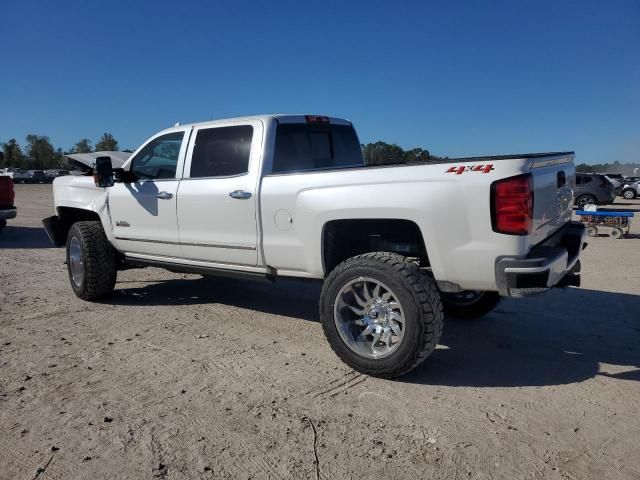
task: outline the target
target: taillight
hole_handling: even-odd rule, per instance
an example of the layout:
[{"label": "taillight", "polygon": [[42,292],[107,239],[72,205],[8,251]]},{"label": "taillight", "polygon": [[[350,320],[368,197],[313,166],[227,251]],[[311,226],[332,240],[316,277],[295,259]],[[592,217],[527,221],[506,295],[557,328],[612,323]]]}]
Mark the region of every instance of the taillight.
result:
[{"label": "taillight", "polygon": [[532,232],[533,222],[533,186],[531,174],[527,174],[497,181],[492,184],[491,189],[492,224],[493,230],[499,233],[515,235],[527,235]]}]

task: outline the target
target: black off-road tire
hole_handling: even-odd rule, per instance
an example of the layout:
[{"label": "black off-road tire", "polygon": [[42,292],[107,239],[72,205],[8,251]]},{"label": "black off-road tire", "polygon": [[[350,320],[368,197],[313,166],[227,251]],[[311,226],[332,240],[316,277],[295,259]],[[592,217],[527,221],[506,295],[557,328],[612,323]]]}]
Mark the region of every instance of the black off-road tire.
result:
[{"label": "black off-road tire", "polygon": [[[439,293],[434,280],[414,263],[397,254],[386,252],[372,252],[350,258],[338,265],[329,275],[324,283],[320,300],[320,316],[324,331],[330,345],[339,358],[356,371],[373,376],[385,378],[394,378],[406,374],[424,361],[434,350],[441,336],[443,325],[443,312]],[[334,318],[334,303],[339,292],[347,283],[360,277],[369,277],[388,285],[395,294],[403,309],[405,318],[405,326],[402,343],[389,355],[378,359],[368,358],[358,354],[347,346],[338,332]]]},{"label": "black off-road tire", "polygon": [[452,294],[442,294],[442,300],[444,313],[445,317],[451,317],[459,319],[470,320],[481,318],[493,310],[500,302],[500,296],[497,292],[483,291],[477,299],[472,302],[467,304],[455,301],[455,296]]},{"label": "black off-road tire", "polygon": [[[72,224],[68,234],[66,246],[66,256],[69,279],[74,292],[81,299],[90,301],[101,300],[111,295],[115,286],[117,274],[117,257],[115,249],[109,242],[99,221],[83,221]],[[84,274],[78,286],[72,277],[71,264],[69,257],[70,243],[74,237],[79,241],[83,262]]]}]

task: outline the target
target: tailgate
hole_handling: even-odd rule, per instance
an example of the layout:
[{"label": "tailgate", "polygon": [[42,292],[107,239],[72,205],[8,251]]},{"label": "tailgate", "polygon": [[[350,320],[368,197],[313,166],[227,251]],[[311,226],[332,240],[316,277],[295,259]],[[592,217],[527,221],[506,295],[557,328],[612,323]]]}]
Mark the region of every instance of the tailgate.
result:
[{"label": "tailgate", "polygon": [[534,199],[534,208],[533,231],[530,238],[532,244],[537,244],[545,239],[571,220],[573,203],[573,191],[575,187],[575,166],[573,162],[574,154],[563,154],[561,155],[537,158],[532,160],[531,171],[533,177]]}]

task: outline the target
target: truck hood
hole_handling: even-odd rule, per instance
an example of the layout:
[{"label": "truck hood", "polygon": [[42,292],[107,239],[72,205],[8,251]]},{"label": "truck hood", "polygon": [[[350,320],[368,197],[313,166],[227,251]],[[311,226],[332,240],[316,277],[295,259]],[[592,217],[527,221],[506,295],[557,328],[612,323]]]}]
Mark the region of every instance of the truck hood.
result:
[{"label": "truck hood", "polygon": [[114,168],[120,168],[132,154],[128,152],[112,151],[98,151],[100,152],[66,154],[63,158],[64,163],[72,169],[79,169],[88,174],[93,168],[96,157],[106,156],[110,157]]}]

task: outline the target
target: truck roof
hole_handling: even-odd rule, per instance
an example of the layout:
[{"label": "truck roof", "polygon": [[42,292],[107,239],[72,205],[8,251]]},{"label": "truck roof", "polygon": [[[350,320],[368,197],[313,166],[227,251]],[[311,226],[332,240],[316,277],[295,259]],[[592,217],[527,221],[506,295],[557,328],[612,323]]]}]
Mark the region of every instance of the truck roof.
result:
[{"label": "truck roof", "polygon": [[225,118],[207,121],[181,124],[177,124],[162,131],[163,132],[169,132],[178,129],[182,129],[186,127],[195,127],[223,125],[227,123],[231,123],[254,120],[269,121],[274,119],[279,123],[308,123],[310,118],[317,119],[327,119],[323,121],[332,124],[348,125],[351,126],[352,124],[349,120],[337,117],[314,114],[266,114],[264,115],[259,115],[236,117]]}]

